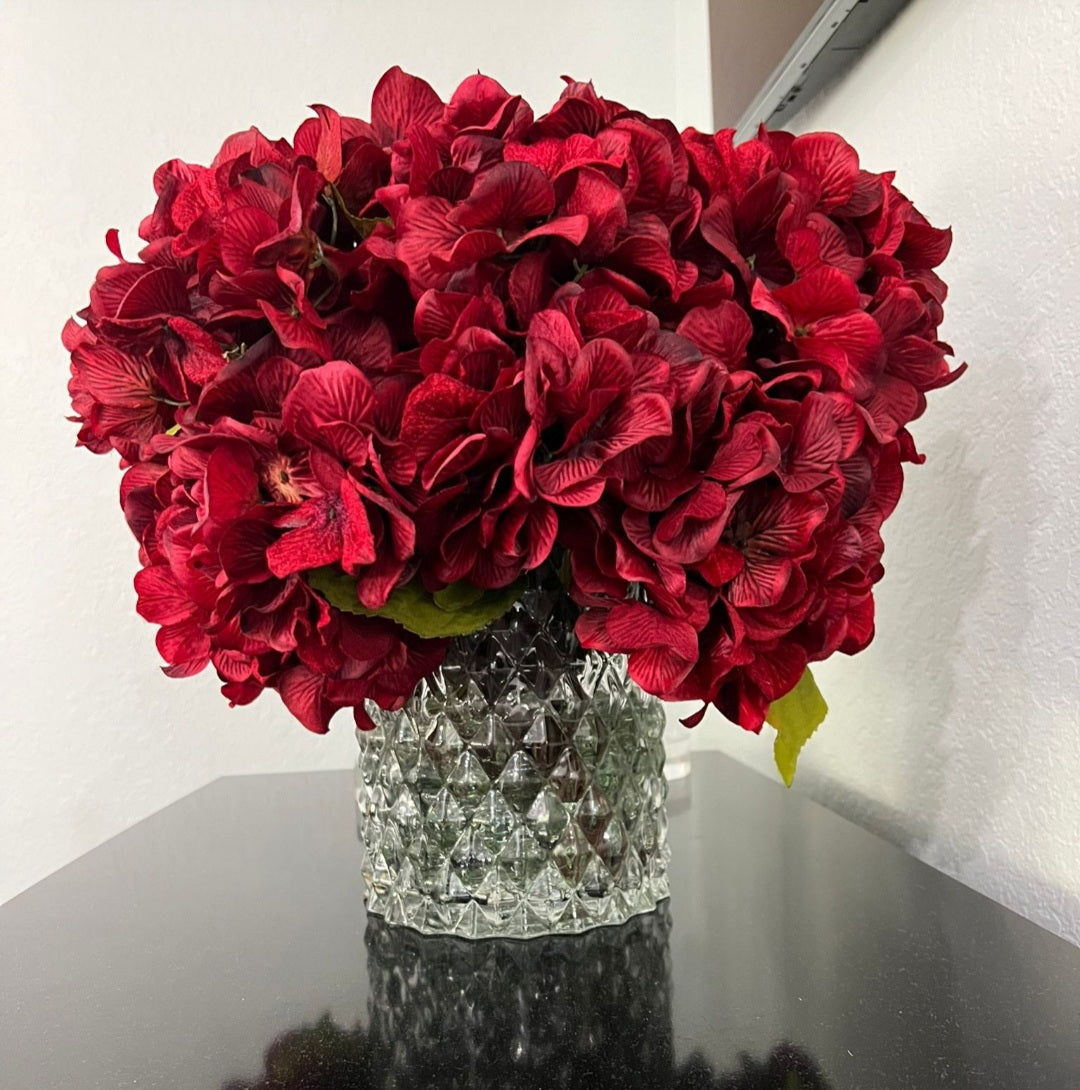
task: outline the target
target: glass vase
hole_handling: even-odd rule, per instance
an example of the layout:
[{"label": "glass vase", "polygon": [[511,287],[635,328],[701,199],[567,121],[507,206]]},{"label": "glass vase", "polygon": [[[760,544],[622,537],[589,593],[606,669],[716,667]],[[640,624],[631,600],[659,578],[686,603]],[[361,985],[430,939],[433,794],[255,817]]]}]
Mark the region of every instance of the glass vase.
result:
[{"label": "glass vase", "polygon": [[390,713],[368,704],[376,729],[358,732],[357,800],[368,912],[425,933],[470,937],[525,937],[576,932],[621,922],[653,908],[669,894],[663,704],[628,679],[624,658],[580,649],[573,631],[573,607],[558,583],[530,588],[506,615],[481,632],[452,640],[443,666],[421,682],[404,708]]}]

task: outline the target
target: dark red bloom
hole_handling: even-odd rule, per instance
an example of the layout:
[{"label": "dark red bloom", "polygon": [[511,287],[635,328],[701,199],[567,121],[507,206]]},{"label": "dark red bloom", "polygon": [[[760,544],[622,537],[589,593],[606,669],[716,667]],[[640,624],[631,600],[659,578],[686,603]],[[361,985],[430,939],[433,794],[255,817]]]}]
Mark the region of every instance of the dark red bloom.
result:
[{"label": "dark red bloom", "polygon": [[[368,121],[317,104],[290,139],[271,140],[254,129],[230,136],[207,167],[171,160],[155,172],[156,206],[139,227],[145,247],[128,261],[113,231],[105,239],[115,262],[97,272],[87,306],[64,329],[78,442],[96,452],[117,450],[125,467],[120,504],[139,545],[138,612],[159,627],[158,647],[174,677],[213,666],[231,703],[244,705],[271,687],[305,726],[321,733],[342,706],[369,727],[366,700],[397,708],[442,658],[446,641],[421,638],[380,614],[393,594],[503,588],[558,573],[566,580],[582,646],[627,655],[632,677],[663,698],[701,700],[752,731],[813,661],[862,649],[873,638],[873,585],[883,576],[881,527],[901,495],[902,464],[922,461],[909,430],[931,391],[957,378],[938,334],[947,288],[936,271],[952,245],[884,175],[863,170],[853,149],[836,134],[767,132],[736,146],[733,132],[686,132],[601,97],[590,84],[571,80],[544,115],[485,75],[470,75],[445,102],[428,83],[393,67],[375,86]],[[347,581],[344,600],[316,592],[321,568]]]}]

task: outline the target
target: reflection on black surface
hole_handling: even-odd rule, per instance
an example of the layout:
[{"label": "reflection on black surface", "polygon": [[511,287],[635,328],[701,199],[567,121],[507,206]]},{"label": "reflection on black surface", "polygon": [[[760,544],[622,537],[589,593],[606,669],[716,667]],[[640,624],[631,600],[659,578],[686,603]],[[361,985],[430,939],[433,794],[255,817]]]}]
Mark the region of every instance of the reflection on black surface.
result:
[{"label": "reflection on black surface", "polygon": [[286,1032],[267,1048],[263,1077],[255,1082],[231,1082],[224,1090],[342,1090],[498,1087],[502,1090],[556,1090],[560,1088],[680,1090],[831,1090],[812,1060],[797,1048],[782,1044],[761,1062],[744,1055],[738,1071],[718,1075],[698,1053],[679,1065],[675,1062],[671,1023],[670,918],[666,905],[619,927],[598,929],[580,936],[513,941],[469,941],[421,935],[370,917],[365,938],[372,996],[367,1027],[341,1028],[327,1015],[315,1023]]}]

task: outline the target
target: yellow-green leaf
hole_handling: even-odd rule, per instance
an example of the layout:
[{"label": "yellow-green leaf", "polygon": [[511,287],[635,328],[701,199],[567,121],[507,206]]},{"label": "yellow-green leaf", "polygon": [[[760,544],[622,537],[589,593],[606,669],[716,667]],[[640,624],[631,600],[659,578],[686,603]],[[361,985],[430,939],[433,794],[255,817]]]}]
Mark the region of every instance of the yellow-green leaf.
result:
[{"label": "yellow-green leaf", "polygon": [[464,582],[455,583],[433,595],[415,581],[395,589],[385,604],[377,610],[368,609],[358,602],[355,579],[336,568],[324,567],[307,573],[307,582],[332,605],[344,611],[371,617],[380,617],[396,622],[409,631],[424,638],[440,638],[468,635],[485,627],[508,610],[524,590],[524,581],[520,580],[510,587],[494,590],[483,590]]},{"label": "yellow-green leaf", "polygon": [[826,716],[828,707],[815,682],[811,671],[808,667],[793,690],[770,705],[766,719],[777,731],[774,747],[774,761],[786,785],[790,787],[793,781],[799,755],[803,747]]}]

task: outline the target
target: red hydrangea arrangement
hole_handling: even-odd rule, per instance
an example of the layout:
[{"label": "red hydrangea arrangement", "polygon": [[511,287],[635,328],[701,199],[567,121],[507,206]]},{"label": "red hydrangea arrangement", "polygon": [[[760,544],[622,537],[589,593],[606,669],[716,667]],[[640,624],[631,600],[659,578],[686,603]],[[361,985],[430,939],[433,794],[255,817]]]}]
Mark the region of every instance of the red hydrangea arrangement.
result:
[{"label": "red hydrangea arrangement", "polygon": [[392,68],[375,87],[369,123],[318,105],[289,142],[251,130],[228,138],[208,168],[170,160],[155,173],[156,208],[142,223],[139,259],[125,260],[114,231],[106,241],[117,262],[99,271],[86,308],[64,330],[80,445],[122,457],[121,507],[139,542],[138,611],[155,625],[167,675],[190,676],[212,663],[232,704],[245,704],[272,687],[305,727],[321,733],[342,706],[367,727],[366,700],[398,708],[444,655],[448,638],[490,623],[543,567],[558,569],[579,612],[576,628],[582,646],[627,655],[632,678],[663,699],[703,701],[752,732],[820,659],[865,648],[873,636],[873,584],[882,576],[880,527],[901,496],[903,462],[921,462],[906,426],[924,410],[926,393],[956,378],[937,333],[947,288],[934,271],[950,250],[951,232],[932,227],[885,174],[869,173],[839,135],[766,132],[735,147],[732,132],[684,131],[598,96],[590,83],[571,82],[543,117],[487,76],[468,77],[445,104],[426,82]]}]

